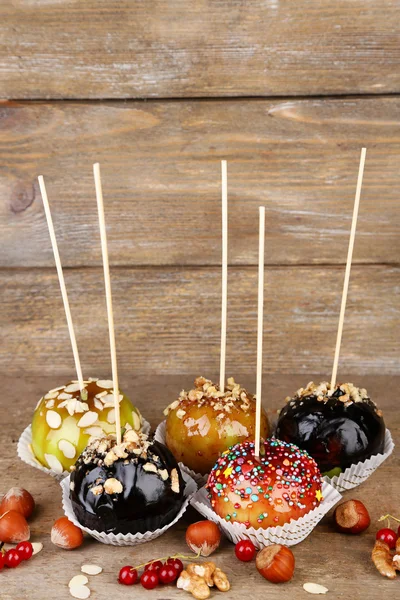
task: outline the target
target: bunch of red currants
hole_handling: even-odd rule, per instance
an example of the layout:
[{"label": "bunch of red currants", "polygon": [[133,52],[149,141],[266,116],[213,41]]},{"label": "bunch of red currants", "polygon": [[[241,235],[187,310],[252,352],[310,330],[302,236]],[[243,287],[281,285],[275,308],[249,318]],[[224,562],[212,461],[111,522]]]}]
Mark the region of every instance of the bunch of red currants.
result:
[{"label": "bunch of red currants", "polygon": [[28,560],[32,557],[33,553],[33,548],[31,542],[25,541],[20,543],[14,548],[9,550],[4,553],[0,551],[0,571],[5,567],[12,568],[18,567],[21,562]]},{"label": "bunch of red currants", "polygon": [[179,558],[170,557],[164,563],[160,560],[153,561],[144,565],[144,570],[140,577],[137,569],[131,566],[125,566],[120,570],[118,580],[122,585],[132,585],[140,581],[141,585],[146,589],[150,590],[153,589],[160,584],[166,585],[176,581],[183,569],[183,564]]}]

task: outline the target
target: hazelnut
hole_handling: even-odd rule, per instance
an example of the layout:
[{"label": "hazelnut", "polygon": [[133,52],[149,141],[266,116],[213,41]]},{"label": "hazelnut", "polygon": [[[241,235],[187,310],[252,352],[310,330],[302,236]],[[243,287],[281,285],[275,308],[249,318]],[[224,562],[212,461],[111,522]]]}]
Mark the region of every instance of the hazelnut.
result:
[{"label": "hazelnut", "polygon": [[360,533],[368,528],[370,524],[370,517],[366,508],[362,502],[357,500],[349,500],[339,505],[334,512],[334,519],[336,527],[340,532],[354,534]]},{"label": "hazelnut", "polygon": [[83,532],[66,517],[60,517],[54,524],[51,531],[51,542],[58,547],[69,550],[77,548],[81,546],[83,542]]},{"label": "hazelnut", "polygon": [[33,498],[29,492],[23,488],[13,487],[4,496],[0,504],[0,515],[1,515],[8,511],[16,511],[22,514],[27,520],[31,515],[35,507],[35,503]]},{"label": "hazelnut", "polygon": [[290,549],[282,545],[276,544],[264,548],[257,554],[256,561],[256,566],[258,571],[264,578],[273,583],[281,583],[289,581],[292,577],[294,572],[295,564],[294,556]]},{"label": "hazelnut", "polygon": [[30,528],[23,514],[14,510],[9,510],[0,517],[0,541],[4,543],[18,544],[18,543],[29,540],[30,536]]},{"label": "hazelnut", "polygon": [[203,520],[190,525],[186,532],[186,541],[188,546],[195,554],[199,554],[206,557],[212,554],[219,546],[221,538],[221,534],[217,525],[213,522],[208,520]]}]

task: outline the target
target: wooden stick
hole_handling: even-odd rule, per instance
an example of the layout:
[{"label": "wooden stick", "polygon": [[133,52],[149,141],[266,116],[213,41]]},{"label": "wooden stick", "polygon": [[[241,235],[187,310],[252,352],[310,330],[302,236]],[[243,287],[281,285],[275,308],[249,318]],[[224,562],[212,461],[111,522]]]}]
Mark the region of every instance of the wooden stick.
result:
[{"label": "wooden stick", "polygon": [[220,361],[220,391],[225,392],[225,376],[226,354],[227,311],[227,288],[228,266],[228,209],[227,186],[227,160],[221,160],[222,180],[222,299],[221,322],[221,338]]},{"label": "wooden stick", "polygon": [[262,405],[262,371],[263,337],[263,322],[264,300],[264,256],[265,234],[265,207],[261,206],[259,209],[259,252],[258,275],[258,314],[257,337],[257,368],[256,391],[256,416],[255,439],[255,456],[259,458],[260,450],[261,409]]},{"label": "wooden stick", "polygon": [[353,251],[356,231],[361,191],[364,169],[366,154],[366,148],[362,148],[361,153],[358,176],[355,198],[351,229],[345,274],[341,305],[338,329],[333,367],[331,381],[330,392],[333,393],[336,383],[337,374],[340,351],[345,313],[348,291],[350,276]]},{"label": "wooden stick", "polygon": [[103,198],[99,162],[93,165],[99,221],[104,274],[109,334],[111,356],[114,400],[115,412],[115,420],[117,444],[121,444],[121,429],[120,416],[119,393],[119,387],[117,365],[115,339],[112,299],[110,275],[107,242],[107,237],[105,223]]},{"label": "wooden stick", "polygon": [[49,204],[43,176],[39,176],[38,179],[46,217],[56,266],[67,322],[74,359],[77,376],[81,393],[81,396],[84,395],[85,386],[83,380],[82,372],[73,324],[65,282],[56,238]]}]

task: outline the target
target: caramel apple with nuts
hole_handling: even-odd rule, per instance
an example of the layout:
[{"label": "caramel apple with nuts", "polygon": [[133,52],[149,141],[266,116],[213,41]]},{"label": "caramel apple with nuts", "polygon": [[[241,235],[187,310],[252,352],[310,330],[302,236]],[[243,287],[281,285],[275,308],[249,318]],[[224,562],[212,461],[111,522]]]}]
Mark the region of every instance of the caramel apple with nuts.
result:
[{"label": "caramel apple with nuts", "polygon": [[[218,386],[203,377],[198,377],[195,381],[195,388],[188,392],[182,391],[178,399],[168,406],[164,413],[166,417],[166,444],[178,461],[183,463],[195,472],[203,475],[208,474],[221,453],[231,446],[246,440],[255,438],[255,421],[256,405],[255,398],[231,378],[228,380],[225,392],[221,392]],[[263,411],[261,419],[261,437],[268,437],[269,431],[267,416]]]},{"label": "caramel apple with nuts", "polygon": [[[90,379],[84,382],[85,386],[81,394],[79,383],[75,382],[53,389],[41,398],[35,410],[32,423],[32,452],[35,458],[44,466],[59,474],[70,469],[86,446],[91,436],[102,436],[115,432],[115,413],[113,389],[113,384],[111,380]],[[142,426],[142,418],[140,413],[125,394],[119,393],[121,424],[125,427],[130,427],[136,431],[140,431]]]},{"label": "caramel apple with nuts", "polygon": [[143,533],[153,531],[168,524],[176,517],[183,503],[184,483],[178,464],[169,450],[162,444],[149,440],[147,435],[131,429],[124,433],[121,444],[117,444],[115,437],[93,438],[73,468],[70,483],[70,496],[74,513],[80,524],[98,532],[129,534]]},{"label": "caramel apple with nuts", "polygon": [[296,444],[314,458],[323,474],[330,476],[337,475],[353,464],[384,452],[385,434],[386,429],[382,413],[368,395],[367,390],[358,388],[350,383],[339,384],[331,391],[329,383],[323,382],[318,385],[311,382],[304,388],[299,389],[293,397],[287,397],[286,405],[280,412],[276,430],[276,437],[290,443]]}]

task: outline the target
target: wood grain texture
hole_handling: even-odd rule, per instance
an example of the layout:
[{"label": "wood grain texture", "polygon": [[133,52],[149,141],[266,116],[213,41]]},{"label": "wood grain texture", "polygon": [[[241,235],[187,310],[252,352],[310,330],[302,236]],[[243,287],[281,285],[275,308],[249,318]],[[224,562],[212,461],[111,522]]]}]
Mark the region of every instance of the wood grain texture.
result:
[{"label": "wood grain texture", "polygon": [[[111,271],[119,369],[141,374],[192,372],[215,376],[219,367],[220,304],[220,268],[152,268],[133,269],[118,268]],[[343,268],[279,267],[265,269],[264,368],[265,372],[300,373],[318,372],[329,378],[332,366],[344,272]],[[65,378],[73,375],[73,359],[55,270],[29,270],[0,271],[0,287],[3,291],[0,321],[3,343],[0,348],[0,364],[6,373],[58,374]],[[400,344],[398,333],[400,310],[398,301],[399,283],[399,267],[353,267],[344,331],[338,380],[343,370],[361,373],[395,373],[399,371]],[[66,280],[84,376],[108,377],[111,373],[102,269],[67,270]],[[255,374],[256,348],[257,267],[230,268],[228,276],[228,304],[227,375],[246,372]]]},{"label": "wood grain texture", "polygon": [[0,7],[0,85],[2,96],[10,98],[118,98],[220,96],[261,96],[400,92],[400,9],[397,0],[318,0],[256,0],[249,3],[244,0],[187,2],[183,0],[146,2],[138,0],[119,0],[111,3],[100,0],[3,0]]},{"label": "wood grain texture", "polygon": [[266,205],[266,264],[345,264],[360,151],[364,144],[368,149],[354,259],[355,263],[398,263],[400,252],[400,172],[397,164],[400,151],[400,98],[371,98],[280,101],[219,101],[96,103],[0,103],[0,147],[3,168],[0,172],[0,267],[53,266],[54,262],[36,176],[44,174],[64,266],[102,265],[92,170],[92,162],[101,162],[111,265],[218,265],[221,261],[221,218],[220,159],[228,159],[229,199],[229,264],[257,264],[258,205]]},{"label": "wood grain texture", "polygon": [[[89,578],[93,599],[111,598],[121,600],[131,597],[145,598],[140,588],[134,588],[132,592],[117,584],[116,577],[119,570],[125,564],[137,564],[176,552],[188,552],[183,535],[189,523],[199,520],[199,514],[190,508],[179,523],[155,541],[133,548],[108,547],[87,538],[82,547],[72,552],[57,549],[50,543],[50,530],[55,519],[62,515],[60,486],[54,480],[18,460],[16,453],[16,442],[21,432],[28,423],[37,399],[43,392],[59,384],[59,377],[26,377],[18,379],[4,375],[0,406],[2,425],[0,432],[0,492],[5,493],[13,484],[29,488],[37,501],[38,509],[31,525],[32,540],[44,543],[44,550],[30,562],[16,570],[4,570],[1,574],[1,600],[42,600],[46,598],[71,599],[67,586],[72,576],[79,573],[81,565],[89,562],[101,565],[105,569],[101,575]],[[345,492],[344,499],[357,498],[365,503],[371,515],[371,526],[367,532],[359,536],[346,536],[333,532],[330,515],[325,518],[305,541],[293,549],[296,561],[296,568],[293,580],[282,588],[267,582],[258,575],[254,563],[240,563],[234,556],[232,545],[225,539],[213,559],[227,572],[232,584],[231,591],[223,596],[228,600],[238,600],[250,594],[254,600],[281,600],[283,593],[294,600],[303,600],[307,595],[302,588],[303,582],[312,581],[326,586],[332,599],[374,600],[379,597],[394,598],[398,584],[380,576],[369,559],[376,532],[381,525],[376,520],[385,512],[397,514],[400,489],[398,474],[400,467],[399,455],[397,451],[363,484],[355,491]],[[162,409],[182,386],[189,387],[196,372],[175,377],[134,377],[126,373],[121,375],[121,382],[155,428],[162,417]],[[400,381],[398,377],[367,377],[362,380],[372,396],[378,400],[395,442],[400,443],[400,422],[397,391]],[[282,406],[282,397],[304,384],[304,376],[274,377],[267,376],[264,383],[272,393],[266,405],[270,413]],[[192,598],[187,594],[172,587],[157,589],[149,594],[155,600]],[[253,377],[246,376],[242,382],[246,385],[252,385]],[[346,379],[355,380],[359,375],[353,375]],[[219,594],[213,593],[212,597],[219,598]]]}]

